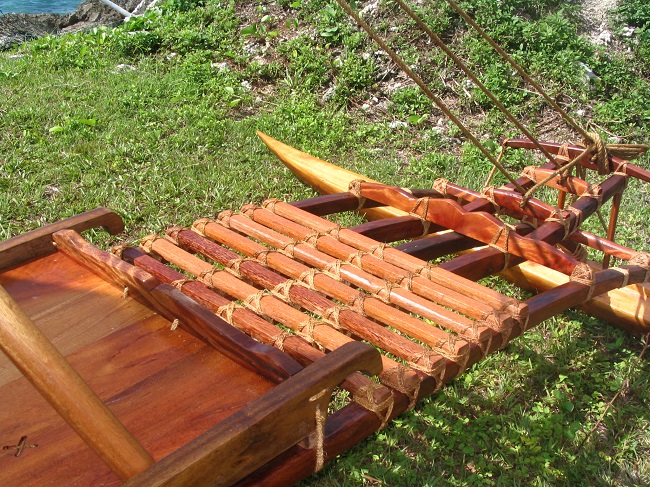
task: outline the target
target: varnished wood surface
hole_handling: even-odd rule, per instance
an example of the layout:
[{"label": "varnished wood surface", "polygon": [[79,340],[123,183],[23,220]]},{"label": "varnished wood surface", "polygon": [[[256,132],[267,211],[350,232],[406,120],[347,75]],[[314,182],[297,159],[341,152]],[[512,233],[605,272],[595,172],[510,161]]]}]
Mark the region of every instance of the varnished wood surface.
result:
[{"label": "varnished wood surface", "polygon": [[108,467],[123,480],[127,479],[145,470],[153,463],[153,458],[148,453],[85,382],[78,373],[27,316],[1,285],[0,288],[0,349],[6,354],[40,394]]},{"label": "varnished wood surface", "polygon": [[98,275],[121,288],[126,289],[129,294],[136,297],[163,316],[171,320],[178,319],[180,326],[210,344],[230,358],[272,380],[279,381],[288,377],[301,369],[300,365],[289,357],[272,347],[266,346],[254,340],[246,334],[242,333],[169,286],[160,286],[160,282],[148,273],[118,258],[91,245],[72,229],[54,233],[53,237],[60,250],[91,269]]},{"label": "varnished wood surface", "polygon": [[27,261],[53,254],[56,250],[52,242],[51,235],[56,232],[63,229],[72,229],[79,232],[96,227],[104,227],[109,233],[114,235],[124,231],[124,225],[122,219],[114,212],[105,208],[100,207],[75,216],[37,229],[31,232],[14,237],[0,243],[0,270],[15,266]]},{"label": "varnished wood surface", "polygon": [[[122,291],[101,279],[84,267],[76,263],[62,253],[56,253],[16,268],[0,273],[0,282],[33,321],[65,356],[101,338],[126,326],[130,323],[153,315],[154,312],[131,299],[121,299]],[[0,354],[0,387],[21,375],[4,354]],[[77,318],[84,315],[83,321]]]},{"label": "varnished wood surface", "polygon": [[[0,280],[47,333],[50,323],[55,330],[54,339],[61,343],[71,364],[155,459],[159,459],[196,437],[271,388],[273,384],[237,364],[182,330],[169,331],[172,324],[130,298],[123,298],[120,291],[61,254],[54,254],[38,261],[3,273]],[[22,436],[27,436],[27,445],[38,444],[36,448],[26,448],[18,459],[9,453],[0,456],[0,485],[118,485],[118,479],[49,406],[23,377],[11,380],[5,369],[5,380],[0,388],[0,442],[3,446],[16,444]],[[104,328],[89,341],[85,335],[95,331],[94,327]]]},{"label": "varnished wood surface", "polygon": [[[326,409],[332,389],[347,376],[357,370],[363,370],[377,374],[381,369],[380,355],[369,345],[356,342],[347,344],[274,388],[273,392],[250,404],[224,422],[201,435],[196,441],[177,451],[127,483],[130,487],[181,486],[228,486],[268,462],[316,429],[316,408]],[[256,425],[254,429],[249,428],[252,422]]]}]

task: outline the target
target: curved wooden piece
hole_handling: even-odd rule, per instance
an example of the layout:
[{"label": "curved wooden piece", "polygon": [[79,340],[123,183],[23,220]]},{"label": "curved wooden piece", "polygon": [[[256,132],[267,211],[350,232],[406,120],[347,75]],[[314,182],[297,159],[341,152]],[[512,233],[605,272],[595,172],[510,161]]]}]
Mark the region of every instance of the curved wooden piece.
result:
[{"label": "curved wooden piece", "polygon": [[488,213],[482,212],[469,212],[453,200],[445,199],[437,199],[421,200],[398,188],[372,183],[361,183],[361,193],[366,197],[418,215],[434,223],[453,230],[457,232],[526,259],[549,266],[566,274],[570,275],[579,263],[576,259],[562,253],[548,243],[519,235],[515,231],[511,232],[505,224]]},{"label": "curved wooden piece", "polygon": [[355,371],[360,370],[375,374],[381,370],[381,361],[378,353],[370,345],[354,342],[345,345],[277,386],[269,392],[205,433],[189,444],[166,457],[141,474],[125,483],[125,487],[199,486],[231,485],[279,455],[311,434],[316,428],[317,407],[326,413],[330,395],[334,387]]},{"label": "curved wooden piece", "polygon": [[[645,303],[650,297],[650,284],[633,286],[623,289],[616,289],[593,298],[589,301],[580,305],[581,309],[590,315],[600,318],[617,327],[625,329],[642,330],[641,333],[647,333],[650,329],[650,307],[646,307]],[[320,174],[320,179],[330,183],[322,188],[323,194],[348,192],[349,182],[357,179],[372,180],[360,174],[345,170],[331,163],[326,163],[312,166],[312,162],[316,159],[303,152],[300,159],[286,159],[282,150],[273,151],[291,171],[299,170],[303,181],[312,187],[312,180],[316,173]],[[557,272],[542,265],[531,262],[523,262],[515,269],[516,273],[508,272],[505,278],[527,288],[548,289],[558,284],[560,275],[564,279],[569,279],[566,275]],[[375,209],[373,214],[367,213],[366,217],[372,220],[407,215],[407,213],[393,208],[382,207]],[[632,164],[627,164],[626,169],[627,174],[650,182],[650,173]],[[492,204],[483,198],[467,205],[465,209],[469,211],[488,211]],[[496,272],[504,268],[503,254],[495,250],[492,256],[493,261],[487,265]],[[507,144],[515,147],[528,147],[525,140],[510,140]],[[549,151],[557,153],[562,144],[544,143]],[[263,139],[267,145],[280,144],[285,147],[289,147],[267,136]],[[532,181],[520,177],[517,181],[525,187],[532,185]],[[549,163],[541,167],[548,168],[554,167]],[[554,277],[546,277],[545,272],[551,273]],[[571,150],[581,151],[580,146]],[[486,255],[486,261],[490,259]]]},{"label": "curved wooden piece", "polygon": [[110,410],[103,403],[52,344],[40,331],[20,308],[6,291],[0,285],[0,347],[41,394],[101,459],[123,480],[127,479],[143,471],[153,463],[153,458],[137,441]]},{"label": "curved wooden piece", "polygon": [[99,207],[93,210],[42,227],[29,232],[9,239],[0,243],[0,270],[48,255],[53,254],[56,250],[52,242],[51,235],[59,230],[70,229],[79,232],[93,228],[102,227],[112,235],[120,234],[124,229],[124,223],[120,216],[114,212],[103,207]]},{"label": "curved wooden piece", "polygon": [[[319,193],[325,195],[329,194],[347,192],[349,183],[356,179],[362,179],[371,182],[379,182],[345,169],[310,155],[283,143],[259,131],[256,133],[267,146],[299,179]],[[393,216],[404,216],[405,212],[392,208],[362,210],[360,213],[370,219],[384,218],[388,215]]]}]

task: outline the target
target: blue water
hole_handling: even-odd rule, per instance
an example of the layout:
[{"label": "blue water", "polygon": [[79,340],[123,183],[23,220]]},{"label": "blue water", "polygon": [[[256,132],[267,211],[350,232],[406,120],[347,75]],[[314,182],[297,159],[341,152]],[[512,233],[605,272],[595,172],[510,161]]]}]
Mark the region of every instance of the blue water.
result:
[{"label": "blue water", "polygon": [[57,13],[62,14],[74,12],[78,6],[82,3],[82,0],[0,0],[0,11],[2,14],[11,13]]}]

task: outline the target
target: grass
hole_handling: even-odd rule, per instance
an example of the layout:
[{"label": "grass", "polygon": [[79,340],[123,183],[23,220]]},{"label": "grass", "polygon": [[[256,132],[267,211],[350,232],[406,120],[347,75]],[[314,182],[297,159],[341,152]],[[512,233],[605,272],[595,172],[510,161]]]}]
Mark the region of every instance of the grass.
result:
[{"label": "grass", "polygon": [[[412,85],[407,82],[331,1],[228,2],[176,0],[164,2],[161,12],[152,12],[115,29],[99,28],[87,33],[39,39],[0,56],[0,238],[4,239],[102,204],[123,215],[127,231],[116,238],[93,232],[89,238],[102,247],[164,229],[271,196],[293,201],[313,194],[293,178],[255,138],[258,129],[310,153],[391,184],[425,188],[439,176],[480,190],[489,165]],[[462,377],[332,463],[303,484],[320,486],[357,485],[423,486],[428,485],[639,485],[650,483],[650,418],[647,357],[639,361],[643,341],[576,312],[565,313],[547,322],[466,372]],[[550,0],[466,1],[465,5],[481,24],[546,86],[577,119],[609,137],[631,142],[645,142],[650,132],[647,29],[650,18],[643,2],[623,0],[611,27],[616,34],[629,24],[639,29],[634,38],[615,35],[616,43],[607,48],[590,43],[579,31],[578,5]],[[392,2],[382,1],[378,12],[367,15],[494,152],[500,135],[517,135],[480,94],[417,33]],[[574,140],[573,136],[448,8],[421,4],[420,13],[483,76],[483,80],[524,121],[545,139]],[[636,249],[649,248],[650,197],[647,185],[634,183],[624,199],[626,209],[618,229],[619,240]],[[505,161],[514,172],[530,162],[524,154],[511,153]],[[586,83],[580,63],[589,66],[599,78]]]}]

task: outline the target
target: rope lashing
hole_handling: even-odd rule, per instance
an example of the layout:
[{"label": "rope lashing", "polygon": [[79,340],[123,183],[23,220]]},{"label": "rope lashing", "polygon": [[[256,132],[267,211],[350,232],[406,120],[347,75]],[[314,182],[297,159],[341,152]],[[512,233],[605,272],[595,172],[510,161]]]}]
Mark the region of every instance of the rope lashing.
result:
[{"label": "rope lashing", "polygon": [[324,465],[325,452],[324,451],[325,425],[327,413],[327,409],[324,412],[320,400],[329,394],[329,390],[324,388],[321,392],[313,396],[308,400],[311,402],[316,402],[315,413],[316,428],[315,435],[316,462],[315,469],[316,472],[320,471]]},{"label": "rope lashing", "polygon": [[392,393],[388,393],[387,399],[380,403],[375,400],[374,396],[375,392],[383,389],[382,386],[374,382],[370,381],[367,386],[361,387],[353,396],[353,400],[369,411],[374,412],[377,417],[381,422],[379,430],[383,429],[387,424],[391,417],[394,406],[394,399]]},{"label": "rope lashing", "polygon": [[361,189],[361,183],[366,182],[361,179],[357,179],[350,182],[348,191],[358,199],[358,205],[357,210],[362,209],[366,202],[366,198],[362,196]]},{"label": "rope lashing", "polygon": [[575,267],[570,277],[570,281],[579,283],[583,285],[588,287],[588,293],[584,301],[589,301],[593,295],[595,288],[595,283],[593,271],[589,265],[585,263],[581,263]]},{"label": "rope lashing", "polygon": [[609,156],[617,157],[626,161],[635,159],[643,156],[650,147],[645,144],[605,144],[600,135],[595,132],[587,132],[584,142],[584,145],[591,151],[596,152],[594,159],[598,167],[598,173],[601,175],[606,175],[610,173],[609,164]]}]

